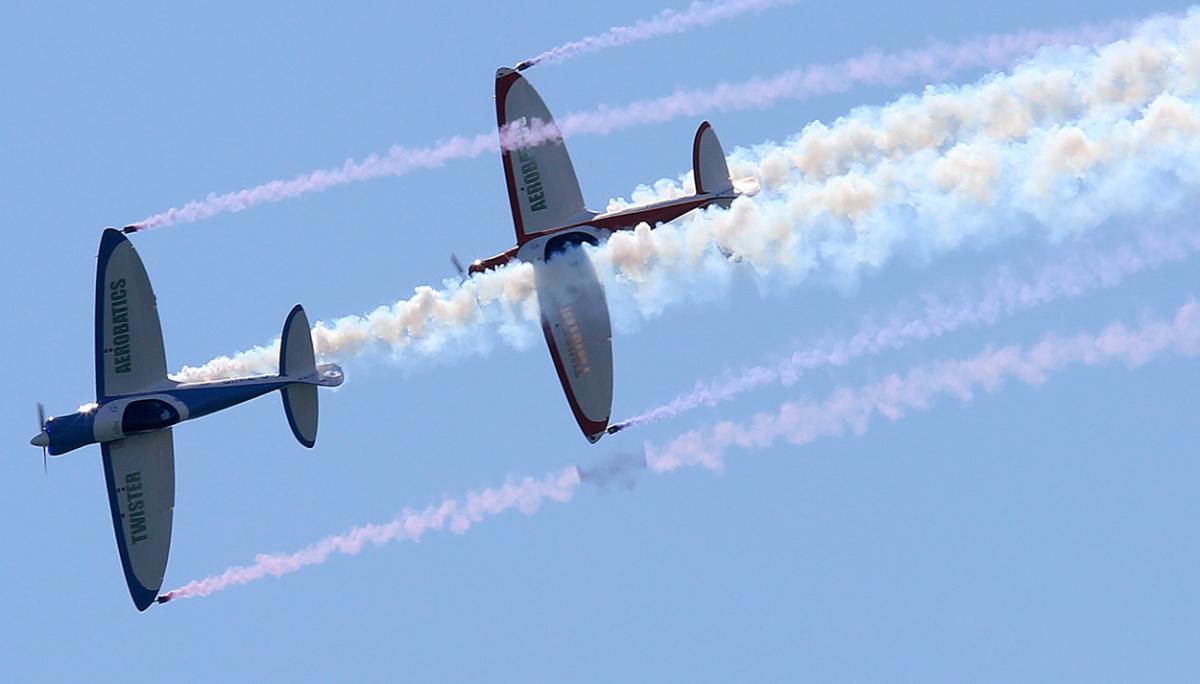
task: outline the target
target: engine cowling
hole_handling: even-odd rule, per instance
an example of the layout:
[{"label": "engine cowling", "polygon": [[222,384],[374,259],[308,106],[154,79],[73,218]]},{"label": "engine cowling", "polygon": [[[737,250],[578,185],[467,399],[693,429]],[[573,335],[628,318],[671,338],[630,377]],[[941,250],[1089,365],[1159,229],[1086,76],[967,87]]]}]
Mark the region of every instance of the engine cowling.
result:
[{"label": "engine cowling", "polygon": [[94,411],[84,410],[70,414],[53,417],[47,420],[44,427],[48,440],[47,446],[49,454],[58,456],[87,445],[94,441]]}]

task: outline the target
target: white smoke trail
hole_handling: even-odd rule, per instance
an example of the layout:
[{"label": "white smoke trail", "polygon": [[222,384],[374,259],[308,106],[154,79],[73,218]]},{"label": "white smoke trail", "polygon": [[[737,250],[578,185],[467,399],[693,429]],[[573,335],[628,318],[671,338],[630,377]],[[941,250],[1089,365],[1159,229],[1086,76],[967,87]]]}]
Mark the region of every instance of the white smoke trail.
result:
[{"label": "white smoke trail", "polygon": [[536,122],[520,131],[458,136],[434,145],[422,147],[393,146],[386,154],[373,154],[361,160],[346,160],[342,165],[223,194],[210,193],[207,197],[148,217],[132,225],[141,230],[200,220],[366,180],[407,174],[417,170],[437,168],[452,160],[474,158],[503,147],[511,148],[572,135],[605,134],[630,127],[710,111],[719,112],[769,107],[780,99],[796,100],[849,90],[857,85],[895,84],[914,77],[944,78],[966,69],[978,67],[999,68],[1046,45],[1095,45],[1125,33],[1129,24],[1122,22],[1063,31],[1030,31],[986,37],[955,44],[935,44],[927,48],[891,54],[873,52],[841,63],[801,68],[768,78],[760,78],[737,84],[723,84],[714,88],[679,91],[667,97],[634,102],[618,108],[604,106],[594,111],[567,115],[555,127]]},{"label": "white smoke trail", "polygon": [[[1136,39],[1114,43],[1093,54],[1040,59],[971,87],[937,90],[884,107],[860,109],[829,127],[816,122],[791,141],[735,152],[730,159],[734,175],[757,175],[764,190],[756,199],[736,201],[730,211],[697,212],[652,232],[645,228],[614,235],[594,257],[612,277],[614,309],[631,308],[641,315],[655,315],[666,305],[728,279],[729,265],[712,257],[711,242],[773,280],[790,284],[818,274],[843,285],[885,265],[899,253],[925,261],[967,246],[985,247],[1031,230],[1053,241],[1116,221],[1170,216],[1195,199],[1200,181],[1200,16],[1193,12],[1182,24],[1143,27]],[[633,195],[637,203],[691,192],[690,177],[677,182],[662,181]]]},{"label": "white smoke trail", "polygon": [[[1046,54],[1008,74],[960,88],[933,89],[884,107],[859,109],[830,126],[815,122],[790,141],[735,152],[730,159],[735,175],[758,175],[764,190],[757,198],[737,200],[729,211],[707,210],[652,231],[646,226],[615,235],[591,254],[606,282],[617,324],[637,316],[653,316],[675,300],[699,296],[728,279],[734,267],[710,248],[712,242],[772,280],[792,284],[818,274],[839,282],[883,266],[898,253],[930,259],[966,246],[991,244],[1024,231],[1036,230],[1052,240],[1119,219],[1169,216],[1195,197],[1200,178],[1200,14],[1141,25],[1135,37],[1097,50]],[[492,327],[511,343],[534,339],[537,313],[531,267],[518,265],[437,290],[422,286],[414,296],[368,315],[347,317],[313,329],[319,353],[342,359],[380,346],[398,356],[439,354],[449,346],[472,349],[487,345]],[[272,371],[278,357],[268,346],[181,371],[179,379],[198,380]],[[635,192],[636,202],[690,193],[690,176]],[[476,296],[488,313],[479,313]]]},{"label": "white smoke trail", "polygon": [[293,553],[259,554],[251,565],[232,567],[220,574],[192,582],[159,596],[159,603],[165,603],[173,599],[205,596],[233,586],[246,584],[270,576],[276,577],[296,571],[308,566],[322,564],[335,554],[356,556],[368,544],[379,546],[398,541],[419,541],[427,532],[448,530],[460,535],[476,524],[514,508],[530,516],[546,501],[568,502],[581,481],[577,470],[573,466],[539,479],[527,477],[517,482],[509,482],[500,487],[470,492],[460,500],[448,499],[419,511],[407,510],[391,521],[380,525],[370,524],[354,528],[342,535],[331,536]]},{"label": "white smoke trail", "polygon": [[868,317],[854,334],[843,338],[829,338],[800,348],[778,362],[741,369],[718,380],[697,383],[693,389],[664,404],[613,425],[617,430],[675,417],[702,406],[711,407],[750,391],[772,384],[793,385],[805,372],[822,367],[838,367],[864,356],[900,349],[910,344],[935,338],[969,326],[992,325],[1000,318],[1066,298],[1076,298],[1096,289],[1113,287],[1129,276],[1192,257],[1200,250],[1200,233],[1188,231],[1176,234],[1143,234],[1134,246],[1123,246],[1111,252],[1090,251],[1058,257],[1028,277],[1022,277],[1009,268],[1002,268],[988,276],[980,294],[958,295],[951,299],[931,292],[920,297],[920,313],[913,315],[911,306],[901,306],[881,322]]},{"label": "white smoke trail", "polygon": [[970,358],[926,364],[860,388],[841,388],[821,402],[792,402],[742,423],[726,421],[681,435],[660,448],[646,444],[644,461],[621,455],[607,468],[585,471],[573,466],[539,479],[530,478],[468,495],[461,501],[449,499],[420,511],[409,510],[387,524],[356,527],[346,534],[328,537],[295,553],[260,554],[251,565],[231,567],[220,574],[193,581],[162,595],[160,602],[207,595],[234,586],[289,573],[327,561],[333,554],[356,555],[369,543],[377,547],[395,541],[419,541],[426,532],[446,530],[461,534],[477,523],[515,507],[528,515],[536,511],[545,500],[568,502],[586,475],[603,487],[608,478],[622,478],[636,468],[664,474],[689,465],[722,470],[728,448],[764,449],[781,440],[800,447],[821,437],[864,433],[876,413],[894,422],[912,411],[929,409],[933,400],[944,395],[968,403],[977,391],[996,392],[1009,378],[1036,386],[1045,383],[1050,373],[1072,366],[1120,363],[1136,368],[1167,352],[1187,357],[1200,355],[1200,306],[1191,301],[1178,309],[1171,320],[1148,320],[1134,330],[1115,323],[1098,335],[1081,333],[1066,337],[1051,335],[1026,350],[1013,345],[989,350]]},{"label": "white smoke trail", "polygon": [[577,56],[668,35],[681,33],[692,29],[705,27],[749,13],[755,13],[781,6],[798,4],[799,0],[728,0],[724,2],[694,2],[684,11],[667,9],[648,19],[642,19],[629,26],[615,26],[604,32],[557,46],[519,64],[518,68],[526,68],[537,64],[561,62]]},{"label": "white smoke trail", "polygon": [[764,449],[781,440],[800,447],[821,437],[863,433],[876,415],[895,421],[912,411],[927,410],[934,399],[945,395],[968,403],[978,391],[995,392],[1010,378],[1036,387],[1046,382],[1048,374],[1075,365],[1093,366],[1118,362],[1135,368],[1166,352],[1188,357],[1200,355],[1200,305],[1190,300],[1169,321],[1149,320],[1134,330],[1115,323],[1098,335],[1083,333],[1065,337],[1051,335],[1026,350],[1014,345],[989,350],[971,358],[927,364],[860,388],[840,388],[822,402],[788,402],[773,412],[756,415],[752,420],[740,423],[726,421],[678,436],[661,448],[646,445],[646,463],[649,470],[660,473],[695,465],[722,470],[728,448]]},{"label": "white smoke trail", "polygon": [[[532,267],[526,264],[515,264],[501,269],[474,276],[464,283],[447,281],[444,290],[420,285],[412,297],[362,316],[348,316],[329,323],[318,321],[312,330],[315,351],[322,359],[343,358],[382,348],[390,351],[397,359],[408,352],[428,358],[455,344],[475,348],[486,322],[494,323],[501,335],[515,347],[523,347],[528,343],[538,316]],[[214,359],[199,367],[185,366],[171,378],[181,382],[194,382],[225,378],[275,373],[278,367],[279,343],[277,338],[270,344]],[[481,311],[481,306],[489,312],[487,319]]]}]

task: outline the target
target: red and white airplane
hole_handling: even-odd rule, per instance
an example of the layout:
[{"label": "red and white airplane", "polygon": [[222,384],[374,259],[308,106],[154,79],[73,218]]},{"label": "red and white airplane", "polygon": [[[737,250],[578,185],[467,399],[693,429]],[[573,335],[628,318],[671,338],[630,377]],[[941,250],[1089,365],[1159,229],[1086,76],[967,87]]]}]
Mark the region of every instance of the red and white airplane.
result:
[{"label": "red and white airplane", "polygon": [[[516,259],[533,265],[543,332],[571,410],[586,438],[594,443],[610,430],[613,376],[610,319],[604,289],[594,266],[583,249],[574,249],[582,243],[597,245],[615,231],[632,229],[644,221],[652,227],[713,203],[727,208],[738,195],[752,195],[759,189],[754,178],[731,181],[723,149],[712,127],[704,121],[695,134],[692,156],[696,195],[603,213],[586,209],[574,168],[562,139],[512,150],[502,149],[502,160],[518,244],[497,256],[472,263],[470,274],[485,272]],[[502,131],[511,126],[553,125],[553,117],[534,88],[516,69],[500,68],[496,75],[497,122]]]}]

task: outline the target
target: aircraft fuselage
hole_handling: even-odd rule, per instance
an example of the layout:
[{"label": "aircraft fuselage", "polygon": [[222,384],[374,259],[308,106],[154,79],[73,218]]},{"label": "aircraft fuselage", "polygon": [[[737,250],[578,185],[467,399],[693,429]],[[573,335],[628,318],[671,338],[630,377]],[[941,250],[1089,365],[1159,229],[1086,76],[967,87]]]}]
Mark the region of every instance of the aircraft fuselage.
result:
[{"label": "aircraft fuselage", "polygon": [[[58,456],[91,444],[115,441],[131,435],[157,431],[240,404],[297,382],[296,380],[272,375],[197,383],[174,383],[159,390],[111,398],[85,406],[73,413],[47,419],[44,432],[50,454]],[[340,371],[331,365],[319,369],[323,377],[340,377]]]},{"label": "aircraft fuselage", "polygon": [[618,211],[601,213],[590,212],[586,219],[560,227],[548,229],[531,235],[523,242],[490,258],[477,260],[469,266],[468,271],[473,275],[497,268],[515,259],[528,262],[531,253],[523,250],[524,246],[532,242],[574,232],[586,233],[602,243],[615,231],[632,229],[641,223],[646,223],[652,227],[676,219],[691,211],[713,204],[724,204],[732,200],[733,195],[714,194],[696,195],[632,207]]}]

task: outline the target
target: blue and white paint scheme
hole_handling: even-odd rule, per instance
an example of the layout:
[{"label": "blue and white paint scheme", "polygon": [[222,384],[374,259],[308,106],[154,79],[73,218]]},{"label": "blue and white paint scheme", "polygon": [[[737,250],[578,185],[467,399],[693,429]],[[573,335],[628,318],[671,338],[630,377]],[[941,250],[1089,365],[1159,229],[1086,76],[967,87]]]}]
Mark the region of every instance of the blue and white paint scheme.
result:
[{"label": "blue and white paint scheme", "polygon": [[140,612],[153,603],[163,582],[170,544],[175,490],[172,426],[198,418],[277,390],[281,392],[288,422],[297,440],[307,447],[314,447],[318,422],[317,387],[337,387],[344,381],[340,367],[332,364],[316,365],[308,320],[301,305],[294,306],[284,323],[278,374],[207,382],[182,383],[169,379],[155,295],[142,262],[129,240],[119,230],[105,229],[99,249],[96,284],[95,327],[96,400],[73,413],[48,419],[31,442],[57,456],[97,442],[100,446],[117,544],[132,599]]}]

